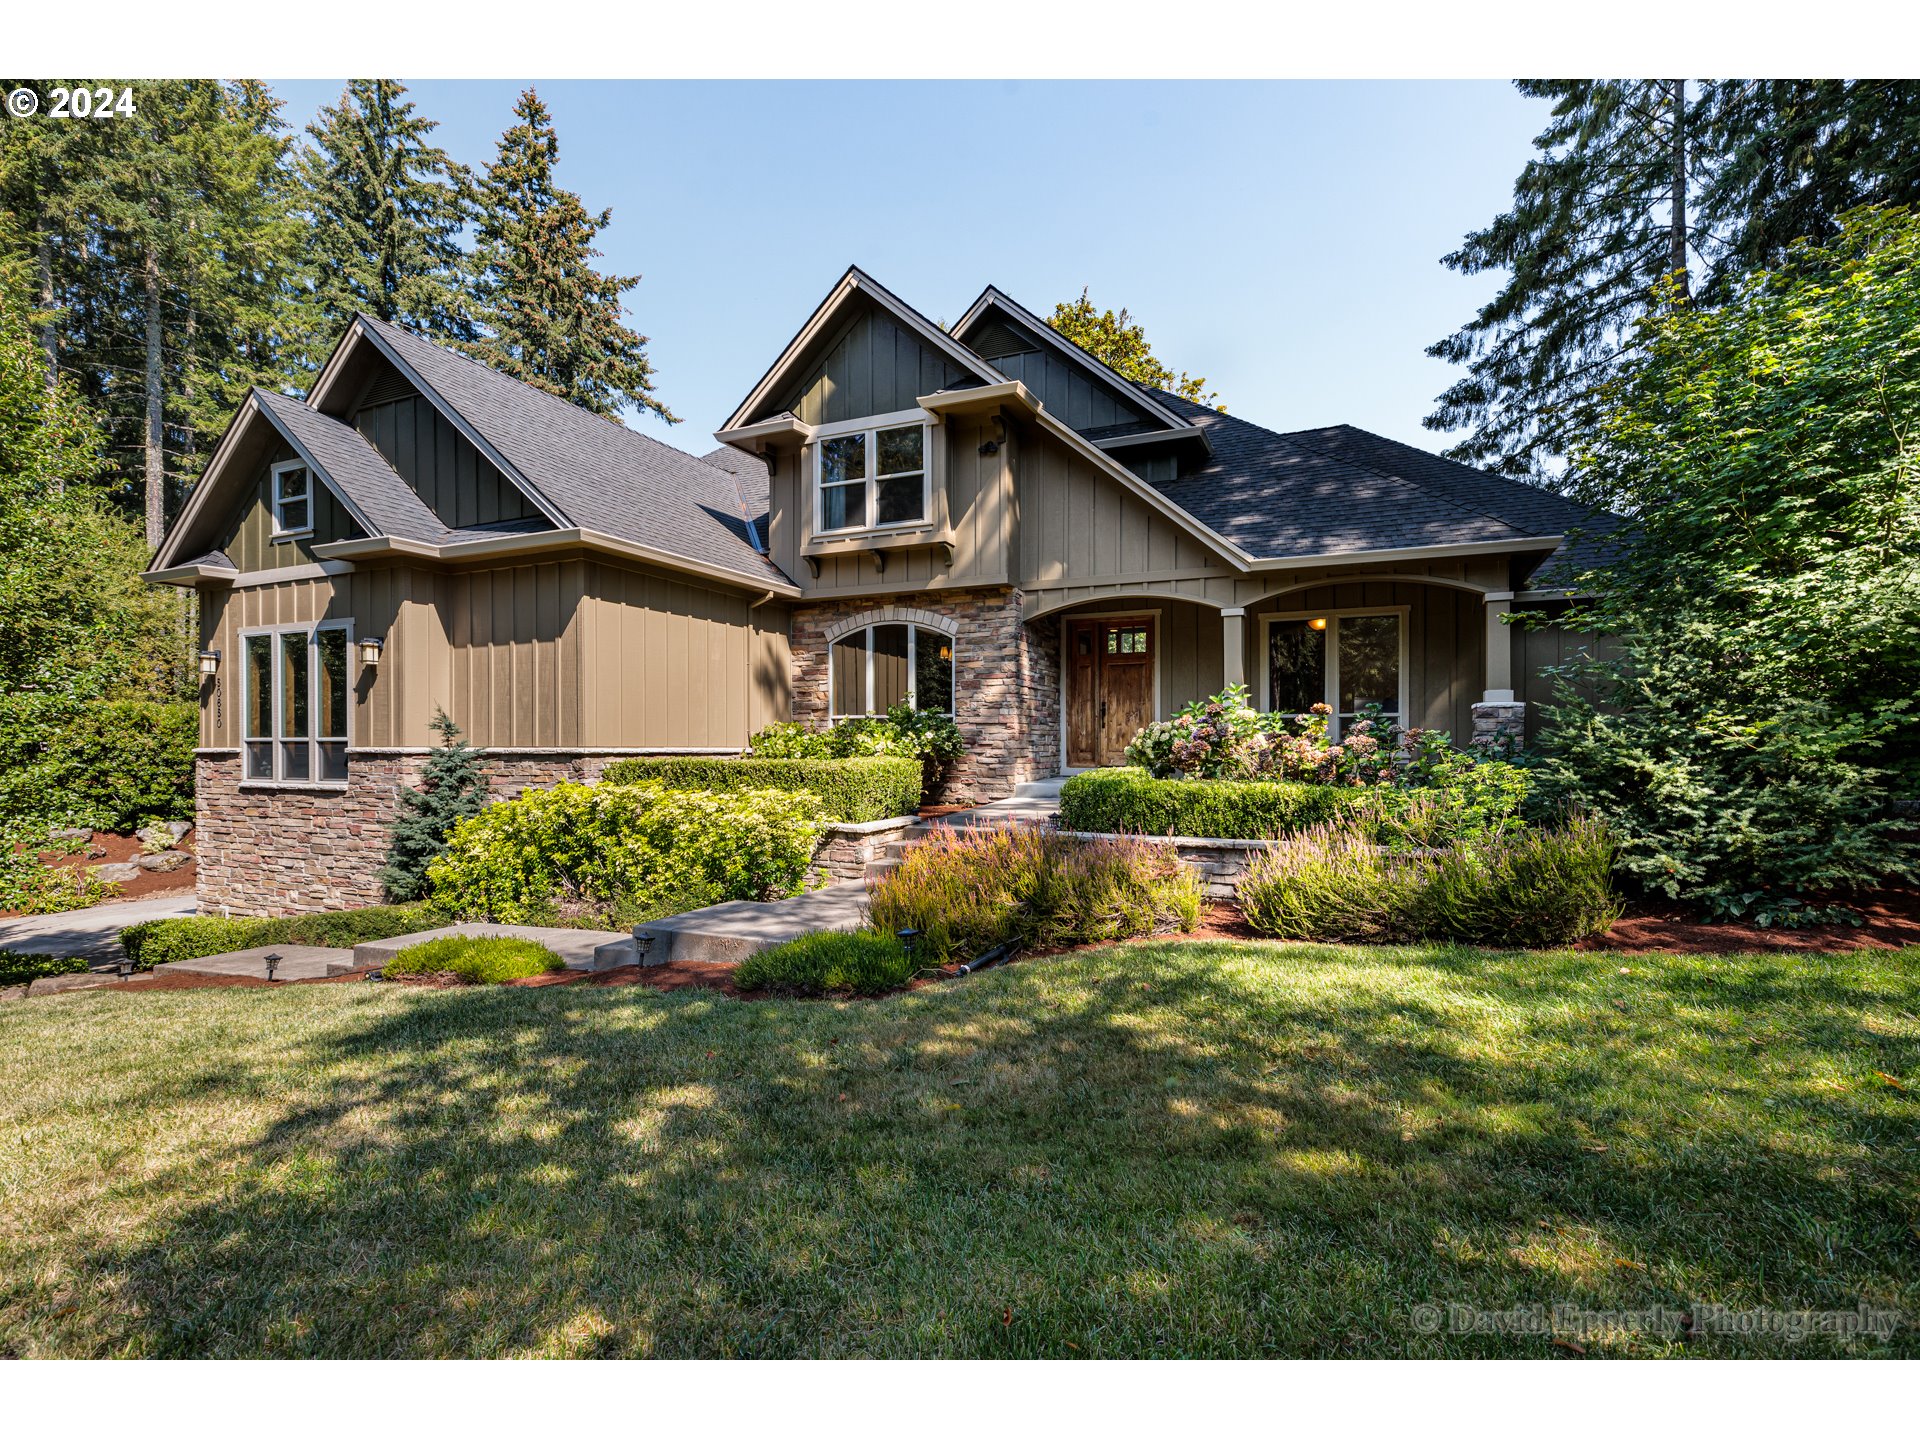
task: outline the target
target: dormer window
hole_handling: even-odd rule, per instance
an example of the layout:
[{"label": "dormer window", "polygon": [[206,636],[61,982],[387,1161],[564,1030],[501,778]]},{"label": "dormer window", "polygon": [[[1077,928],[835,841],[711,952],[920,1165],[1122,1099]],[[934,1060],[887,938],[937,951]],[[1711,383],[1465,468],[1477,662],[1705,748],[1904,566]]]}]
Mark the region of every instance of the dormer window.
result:
[{"label": "dormer window", "polygon": [[815,532],[859,531],[926,522],[929,512],[927,453],[929,448],[928,425],[917,419],[909,423],[850,428],[832,427],[817,441],[816,454],[817,507]]},{"label": "dormer window", "polygon": [[273,532],[275,538],[289,538],[310,533],[312,529],[312,501],[310,473],[303,462],[292,461],[273,465],[271,477],[274,523]]}]

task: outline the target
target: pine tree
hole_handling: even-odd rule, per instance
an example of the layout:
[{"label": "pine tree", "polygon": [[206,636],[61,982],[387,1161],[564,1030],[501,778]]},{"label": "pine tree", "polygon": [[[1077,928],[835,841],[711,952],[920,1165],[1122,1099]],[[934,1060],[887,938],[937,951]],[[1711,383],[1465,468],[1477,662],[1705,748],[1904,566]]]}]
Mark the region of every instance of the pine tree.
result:
[{"label": "pine tree", "polygon": [[[1464,275],[1504,268],[1508,280],[1468,324],[1426,353],[1469,370],[1443,394],[1424,423],[1433,430],[1470,432],[1445,452],[1450,458],[1526,478],[1546,479],[1579,421],[1583,400],[1606,377],[1637,322],[1663,293],[1684,304],[1700,255],[1689,207],[1701,178],[1702,159],[1693,141],[1699,106],[1684,80],[1516,81],[1521,93],[1554,102],[1550,122],[1534,142],[1539,155],[1525,166],[1514,186],[1513,206],[1442,261]],[[1661,286],[1667,276],[1677,277],[1677,288]]]},{"label": "pine tree", "polygon": [[427,892],[427,869],[432,860],[445,851],[447,839],[460,820],[479,813],[487,804],[487,784],[478,753],[464,742],[460,728],[438,708],[430,727],[441,739],[424,766],[422,789],[401,791],[399,812],[391,826],[389,855],[378,877],[387,895],[396,902],[422,898]]},{"label": "pine tree", "polygon": [[1205,378],[1176,373],[1154,355],[1141,325],[1134,321],[1126,309],[1097,311],[1089,299],[1089,287],[1085,287],[1076,303],[1058,302],[1047,324],[1119,374],[1137,382],[1169,392],[1196,403],[1213,405],[1224,414],[1226,406],[1216,404],[1217,394],[1208,390]]},{"label": "pine tree", "polygon": [[323,108],[306,130],[311,143],[299,156],[300,208],[311,228],[316,359],[323,358],[356,310],[456,343],[474,339],[470,270],[460,233],[474,211],[471,173],[430,142],[438,123],[417,114],[403,84],[391,79],[351,80],[337,105]]},{"label": "pine tree", "polygon": [[674,424],[678,419],[654,394],[653,367],[646,353],[647,338],[625,326],[621,297],[638,285],[640,276],[604,275],[594,268],[594,237],[611,222],[611,210],[590,214],[578,196],[554,183],[559,144],[550,114],[533,89],[526,90],[514,109],[518,122],[506,131],[481,185],[482,212],[477,235],[484,337],[471,348],[478,357],[502,371],[610,418],[631,404]]}]

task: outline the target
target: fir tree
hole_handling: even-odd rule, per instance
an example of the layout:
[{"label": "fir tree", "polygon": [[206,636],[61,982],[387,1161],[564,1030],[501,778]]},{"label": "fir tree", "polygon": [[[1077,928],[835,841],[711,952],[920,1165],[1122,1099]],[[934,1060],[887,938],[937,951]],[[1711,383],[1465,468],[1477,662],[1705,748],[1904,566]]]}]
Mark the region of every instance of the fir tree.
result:
[{"label": "fir tree", "polygon": [[472,347],[475,354],[493,367],[602,415],[615,416],[629,404],[649,411],[674,424],[678,419],[654,394],[653,368],[646,354],[647,339],[624,325],[622,296],[639,284],[639,276],[602,275],[593,265],[595,236],[610,223],[611,210],[590,214],[578,196],[554,183],[559,144],[550,113],[532,89],[526,90],[515,107],[518,122],[506,131],[482,182],[482,213],[478,232],[484,338]]},{"label": "fir tree", "polygon": [[1141,325],[1134,321],[1126,309],[1097,311],[1089,299],[1089,287],[1085,287],[1076,303],[1058,302],[1047,324],[1119,374],[1137,382],[1169,392],[1195,403],[1213,405],[1224,414],[1226,406],[1217,404],[1217,395],[1207,389],[1206,379],[1174,371],[1154,355]]},{"label": "fir tree", "polygon": [[430,727],[441,739],[425,763],[422,788],[400,793],[400,810],[391,827],[389,855],[378,879],[389,897],[398,902],[422,898],[427,890],[427,869],[432,860],[445,851],[447,839],[460,820],[479,813],[487,804],[487,785],[478,752],[466,744],[458,726],[438,708]]},{"label": "fir tree", "polygon": [[311,142],[298,159],[302,211],[311,225],[316,358],[322,358],[357,310],[456,343],[473,340],[470,268],[460,235],[473,212],[472,175],[430,140],[438,123],[420,116],[398,80],[351,80],[336,106],[324,107],[306,132]]}]

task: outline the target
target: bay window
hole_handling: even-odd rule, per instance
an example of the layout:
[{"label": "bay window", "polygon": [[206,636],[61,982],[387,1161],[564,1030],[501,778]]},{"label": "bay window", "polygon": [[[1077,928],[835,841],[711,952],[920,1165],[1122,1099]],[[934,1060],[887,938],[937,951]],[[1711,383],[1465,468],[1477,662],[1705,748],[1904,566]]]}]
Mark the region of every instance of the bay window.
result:
[{"label": "bay window", "polygon": [[953,642],[948,636],[931,629],[899,623],[868,625],[834,641],[830,654],[830,711],[833,719],[885,713],[892,705],[904,703],[914,708],[953,714],[954,672]]},{"label": "bay window", "polygon": [[924,522],[928,517],[928,426],[917,420],[911,423],[879,426],[824,436],[816,446],[817,533],[864,530]]},{"label": "bay window", "polygon": [[1330,732],[1337,738],[1345,726],[1372,706],[1378,706],[1384,720],[1404,727],[1407,712],[1405,651],[1407,619],[1403,610],[1268,617],[1265,658],[1266,681],[1265,708],[1278,714],[1303,715],[1317,704],[1325,704],[1333,711]]},{"label": "bay window", "polygon": [[242,720],[246,779],[257,781],[341,783],[346,780],[351,700],[349,678],[350,627],[340,621],[317,626],[290,627],[242,633]]}]

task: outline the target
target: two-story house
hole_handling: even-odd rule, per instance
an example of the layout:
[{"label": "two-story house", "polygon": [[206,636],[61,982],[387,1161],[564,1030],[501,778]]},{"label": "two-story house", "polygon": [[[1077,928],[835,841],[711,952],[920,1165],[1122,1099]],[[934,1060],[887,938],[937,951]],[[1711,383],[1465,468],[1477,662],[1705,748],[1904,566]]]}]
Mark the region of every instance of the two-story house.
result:
[{"label": "two-story house", "polygon": [[1565,628],[1511,629],[1510,611],[1566,604],[1530,579],[1588,517],[1562,498],[1345,426],[1280,434],[1121,378],[994,288],[946,332],[857,269],[847,271],[697,459],[384,322],[356,319],[303,402],[256,390],[235,417],[148,576],[199,590],[203,650],[198,842],[202,909],[271,914],[373,902],[397,789],[418,777],[441,708],[486,752],[496,791],[595,775],[618,755],[737,752],[762,725],[789,717],[818,726],[904,701],[953,713],[968,746],[951,784],[960,795],[991,799],[1030,779],[1117,761],[1137,728],[1233,681],[1248,684],[1260,706],[1295,712],[1324,701],[1340,720],[1373,703],[1401,722],[1469,736],[1521,732],[1542,670],[1587,638]]}]

